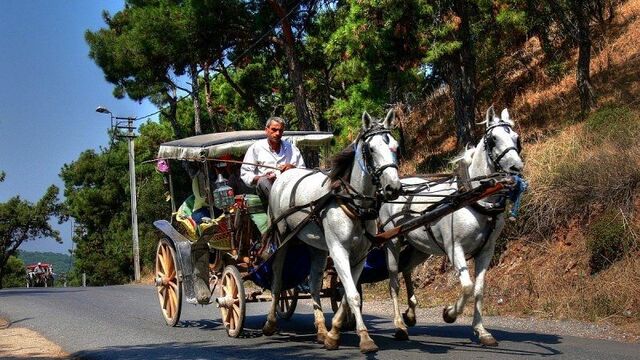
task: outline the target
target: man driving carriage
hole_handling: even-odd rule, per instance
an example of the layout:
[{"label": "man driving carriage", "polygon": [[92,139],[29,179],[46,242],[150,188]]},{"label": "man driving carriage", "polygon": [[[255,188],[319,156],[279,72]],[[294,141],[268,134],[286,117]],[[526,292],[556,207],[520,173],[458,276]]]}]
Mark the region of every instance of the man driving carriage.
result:
[{"label": "man driving carriage", "polygon": [[256,189],[256,192],[266,209],[270,191],[277,174],[293,168],[305,168],[305,163],[300,151],[295,145],[288,141],[282,139],[285,128],[285,121],[280,117],[271,117],[266,122],[265,127],[266,139],[259,140],[249,147],[245,155],[241,169],[241,177],[246,185]]}]

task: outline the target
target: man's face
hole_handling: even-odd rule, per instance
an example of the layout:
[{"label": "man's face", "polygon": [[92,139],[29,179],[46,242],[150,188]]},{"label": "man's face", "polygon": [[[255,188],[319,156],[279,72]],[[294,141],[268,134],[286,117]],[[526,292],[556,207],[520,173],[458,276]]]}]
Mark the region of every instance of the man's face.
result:
[{"label": "man's face", "polygon": [[281,124],[277,122],[271,122],[271,124],[265,129],[268,140],[271,143],[280,143],[284,130],[284,126]]}]

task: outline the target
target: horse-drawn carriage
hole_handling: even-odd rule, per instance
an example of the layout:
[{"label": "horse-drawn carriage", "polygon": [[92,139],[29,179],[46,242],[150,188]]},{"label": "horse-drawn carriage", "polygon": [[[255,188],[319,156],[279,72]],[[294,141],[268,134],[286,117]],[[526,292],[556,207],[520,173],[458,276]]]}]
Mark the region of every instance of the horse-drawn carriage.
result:
[{"label": "horse-drawn carriage", "polygon": [[53,265],[46,263],[39,263],[35,264],[31,264],[26,266],[26,288],[35,287],[54,287],[54,279],[55,275],[53,271]]},{"label": "horse-drawn carriage", "polygon": [[[246,294],[244,283],[250,281],[262,288],[271,290],[273,301],[263,331],[268,336],[275,331],[276,315],[289,318],[295,309],[299,285],[308,281],[310,295],[314,303],[314,315],[318,339],[329,349],[338,348],[340,328],[347,313],[353,313],[362,352],[376,351],[377,347],[370,337],[362,319],[357,283],[360,276],[373,261],[369,256],[372,245],[380,247],[390,240],[423,228],[468,205],[511,189],[515,183],[507,173],[495,174],[490,172],[468,179],[469,187],[460,189],[456,187],[399,221],[392,221],[379,233],[377,224],[380,208],[403,194],[405,203],[427,190],[429,186],[402,183],[397,172],[397,143],[391,135],[390,126],[393,115],[391,111],[383,122],[375,120],[364,114],[362,130],[353,143],[334,158],[330,171],[291,169],[277,177],[270,195],[268,218],[265,206],[252,194],[234,192],[222,176],[237,177],[234,171],[211,170],[207,163],[235,164],[239,162],[228,155],[240,157],[253,142],[266,136],[261,130],[202,135],[161,144],[158,157],[162,162],[159,169],[166,174],[171,191],[173,213],[171,221],[159,220],[153,224],[164,234],[157,247],[155,282],[164,319],[172,327],[179,321],[183,293],[188,303],[197,303],[194,291],[194,260],[191,255],[195,244],[205,244],[208,249],[207,264],[212,300],[221,310],[222,320],[229,336],[238,337],[243,329],[246,302],[257,301],[255,294]],[[189,217],[194,200],[176,198],[167,161],[196,164],[205,176],[202,186],[211,217],[198,225]],[[314,132],[285,132],[284,137],[297,144],[310,159],[318,159],[318,150],[328,145],[333,137],[330,133]],[[322,294],[332,297],[336,312],[330,332],[325,326],[320,301]],[[510,151],[501,143],[488,150],[497,152],[498,162]],[[333,276],[329,289],[321,289],[327,271]],[[216,183],[212,186],[210,171],[218,172]],[[338,277],[344,290],[338,293],[336,286]],[[496,141],[490,130],[503,125],[496,125],[486,132]],[[175,200],[186,200],[178,209]],[[378,261],[374,268],[387,265]],[[326,267],[330,255],[332,266]]]},{"label": "horse-drawn carriage", "polygon": [[[255,141],[266,137],[264,131],[238,131],[201,135],[165,143],[160,146],[158,156],[161,162],[158,169],[166,175],[170,189],[172,208],[171,221],[159,220],[153,224],[164,234],[157,248],[155,281],[164,318],[168,325],[174,326],[179,319],[183,293],[188,303],[197,303],[194,287],[194,265],[191,254],[194,247],[204,243],[208,249],[208,260],[211,295],[218,295],[211,299],[221,310],[223,321],[229,336],[239,336],[243,327],[246,302],[260,301],[260,293],[245,294],[244,280],[251,280],[263,288],[270,288],[269,263],[266,258],[274,251],[273,244],[266,244],[261,241],[267,229],[267,216],[261,200],[240,182],[238,164],[249,146]],[[310,167],[319,166],[321,156],[326,153],[333,138],[332,133],[309,131],[286,131],[283,137],[303,150],[306,164]],[[198,184],[210,213],[215,215],[198,224],[191,218],[195,199],[200,194],[181,194],[173,189],[173,168],[179,164],[191,169],[190,174]],[[297,299],[297,290],[292,287],[287,292],[281,306],[281,316],[286,317],[292,315]],[[292,282],[301,283],[306,275],[298,275]],[[182,205],[177,206],[177,201],[182,201]]]}]

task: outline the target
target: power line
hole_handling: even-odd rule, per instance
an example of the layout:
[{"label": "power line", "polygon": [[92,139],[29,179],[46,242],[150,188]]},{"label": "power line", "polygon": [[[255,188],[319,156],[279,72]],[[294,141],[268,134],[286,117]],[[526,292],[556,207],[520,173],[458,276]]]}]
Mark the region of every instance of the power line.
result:
[{"label": "power line", "polygon": [[[235,63],[244,57],[248,52],[252,50],[267,36],[276,30],[277,26],[281,24],[284,19],[286,19],[302,4],[303,0],[299,0],[296,5],[292,7],[290,11],[282,18],[275,22],[273,26],[252,44],[233,61],[229,63],[228,67],[234,67]],[[169,106],[164,106],[166,107],[161,108],[156,111],[141,117],[137,117],[136,120],[141,120],[149,118],[154,115],[158,114]],[[187,98],[191,96],[191,93],[181,96],[176,100],[176,104]]]}]

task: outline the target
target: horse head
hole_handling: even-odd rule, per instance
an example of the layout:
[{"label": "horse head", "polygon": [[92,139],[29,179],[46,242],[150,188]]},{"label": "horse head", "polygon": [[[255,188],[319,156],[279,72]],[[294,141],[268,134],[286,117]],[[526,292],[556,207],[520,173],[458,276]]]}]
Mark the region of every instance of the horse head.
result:
[{"label": "horse head", "polygon": [[394,110],[390,110],[383,121],[374,119],[365,111],[362,117],[362,131],[356,149],[356,158],[358,158],[361,169],[364,173],[370,175],[378,190],[382,192],[385,200],[394,200],[400,195],[401,185],[398,172],[397,158],[398,143],[393,137],[390,129],[395,116]]},{"label": "horse head", "polygon": [[489,166],[492,166],[494,171],[499,172],[506,172],[514,174],[518,174],[522,172],[524,164],[520,154],[521,150],[520,137],[513,129],[514,123],[510,118],[507,108],[502,111],[500,117],[497,117],[492,106],[487,110],[485,121],[486,128],[483,140],[485,150],[489,160]]}]

